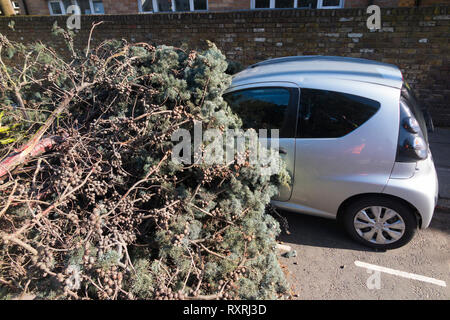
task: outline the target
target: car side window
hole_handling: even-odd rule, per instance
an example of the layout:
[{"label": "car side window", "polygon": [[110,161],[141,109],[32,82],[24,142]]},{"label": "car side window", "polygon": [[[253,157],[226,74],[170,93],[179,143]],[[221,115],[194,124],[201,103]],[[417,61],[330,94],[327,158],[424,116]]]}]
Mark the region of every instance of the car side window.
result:
[{"label": "car side window", "polygon": [[[289,120],[289,106],[292,100],[292,90],[288,88],[272,87],[266,88],[255,88],[242,90],[229,93],[223,96],[233,111],[242,118],[243,125],[243,129],[247,129],[252,128],[258,131],[260,129],[268,129],[268,135],[271,129],[280,129],[280,138],[290,134],[285,129]],[[289,135],[292,137],[294,132]]]},{"label": "car side window", "polygon": [[358,128],[371,118],[380,109],[380,103],[374,100],[359,96],[344,93],[325,90],[309,89],[301,89],[300,96],[300,110],[297,128],[297,138],[338,138],[346,135]]}]

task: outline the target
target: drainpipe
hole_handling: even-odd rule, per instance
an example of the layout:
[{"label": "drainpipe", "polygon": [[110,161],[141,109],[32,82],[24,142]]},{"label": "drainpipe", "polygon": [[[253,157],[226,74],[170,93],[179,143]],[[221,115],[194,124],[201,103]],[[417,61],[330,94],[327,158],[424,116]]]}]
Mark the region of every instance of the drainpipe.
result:
[{"label": "drainpipe", "polygon": [[0,6],[2,13],[6,16],[11,16],[15,15],[15,12],[10,1],[11,0],[0,0]]},{"label": "drainpipe", "polygon": [[24,9],[24,13],[25,15],[29,15],[28,7],[27,4],[26,0],[22,0],[23,5]]}]

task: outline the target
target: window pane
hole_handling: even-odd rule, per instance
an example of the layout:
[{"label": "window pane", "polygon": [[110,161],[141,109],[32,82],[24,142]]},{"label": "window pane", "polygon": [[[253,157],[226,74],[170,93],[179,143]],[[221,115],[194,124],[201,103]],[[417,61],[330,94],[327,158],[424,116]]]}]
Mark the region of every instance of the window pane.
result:
[{"label": "window pane", "polygon": [[153,1],[151,0],[141,0],[142,11],[145,12],[153,12]]},{"label": "window pane", "polygon": [[294,6],[294,0],[276,0],[275,4],[275,8],[293,8]]},{"label": "window pane", "polygon": [[270,0],[255,0],[255,8],[270,8]]},{"label": "window pane", "polygon": [[81,14],[91,14],[91,10],[89,0],[78,0],[78,6],[79,4]]},{"label": "window pane", "polygon": [[104,14],[104,9],[102,1],[93,1],[93,4],[94,14]]},{"label": "window pane", "polygon": [[190,7],[189,0],[174,0],[175,2],[175,7],[176,11],[190,11]]},{"label": "window pane", "polygon": [[330,91],[307,89],[301,89],[300,97],[301,101],[301,115],[300,113],[297,137],[302,138],[332,138],[341,137],[351,132],[359,127],[372,117],[376,113],[380,107],[379,102],[366,98],[348,94]]},{"label": "window pane", "polygon": [[224,97],[233,111],[241,117],[243,124],[243,129],[247,129],[252,128],[256,130],[261,129],[282,129],[287,112],[291,95],[289,89],[279,88],[265,88],[263,89],[249,89],[228,94]]},{"label": "window pane", "polygon": [[317,8],[317,0],[298,0],[298,8]]},{"label": "window pane", "polygon": [[194,0],[194,10],[207,10],[207,0]]},{"label": "window pane", "polygon": [[158,11],[163,12],[165,12],[172,11],[172,7],[171,0],[157,0],[158,7]]},{"label": "window pane", "polygon": [[323,0],[322,5],[322,6],[326,7],[324,6],[339,6],[340,4],[340,0]]},{"label": "window pane", "polygon": [[63,0],[62,3],[63,1],[63,5],[67,13],[67,11],[68,7],[72,5],[75,5],[76,4],[75,1],[69,0]]},{"label": "window pane", "polygon": [[52,13],[53,14],[57,15],[58,14],[62,14],[61,8],[59,2],[50,2],[51,9]]}]

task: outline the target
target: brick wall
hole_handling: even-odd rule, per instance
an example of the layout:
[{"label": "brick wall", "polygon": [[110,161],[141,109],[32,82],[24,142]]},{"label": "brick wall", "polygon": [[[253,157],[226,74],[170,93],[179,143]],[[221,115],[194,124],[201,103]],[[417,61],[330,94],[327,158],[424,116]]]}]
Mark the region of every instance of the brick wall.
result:
[{"label": "brick wall", "polygon": [[[106,14],[135,14],[139,12],[138,4],[138,0],[103,0],[104,8]],[[241,10],[246,9],[250,9],[250,0],[208,0],[209,11]],[[48,0],[28,0],[27,2],[28,10],[30,15],[49,15]],[[23,6],[22,0],[14,0],[18,1],[23,10]],[[24,13],[22,9],[22,15]]]},{"label": "brick wall", "polygon": [[[134,14],[139,12],[138,7],[138,0],[103,0],[105,12],[107,14]],[[344,3],[345,8],[360,8],[367,7],[370,3],[378,5],[381,7],[393,7],[402,6],[411,7],[415,5],[416,0],[345,0]],[[250,9],[251,0],[208,0],[210,11],[241,10]],[[30,16],[31,15],[49,15],[48,0],[26,0]],[[450,4],[450,0],[420,0],[420,6],[429,6],[441,4]],[[23,15],[23,0],[13,0],[19,2],[21,9]]]},{"label": "brick wall", "polygon": [[[49,15],[49,11],[48,2],[47,0],[31,0],[33,1],[27,0],[26,3],[29,14],[36,15]],[[23,13],[24,8],[23,1],[20,1],[21,12]]]},{"label": "brick wall", "polygon": [[398,0],[398,6],[401,7],[410,7],[414,6],[414,5],[416,1],[417,0]]},{"label": "brick wall", "polygon": [[448,5],[450,4],[450,0],[420,0],[420,5],[425,6],[440,5],[444,5],[444,4]]},{"label": "brick wall", "polygon": [[209,10],[214,11],[229,10],[250,9],[250,0],[209,0]]},{"label": "brick wall", "polygon": [[[103,0],[104,10],[105,8],[105,13],[124,14],[134,14],[139,12],[138,7],[138,0]],[[48,0],[26,0],[27,7],[30,15],[50,15],[48,4]],[[24,9],[23,0],[16,0],[20,5],[22,14],[24,14]]]},{"label": "brick wall", "polygon": [[[406,1],[404,0],[345,0],[344,3],[344,7],[347,8],[360,8],[367,7],[371,4],[373,4],[377,5],[381,7],[395,7],[399,6],[399,2],[402,1]],[[414,2],[416,0],[405,0],[408,1],[412,1]],[[413,2],[411,6],[415,6]]]},{"label": "brick wall", "polygon": [[[396,7],[399,5],[399,1],[403,1],[401,0],[373,0],[372,3],[381,7]],[[365,7],[369,5],[370,1],[366,1],[366,4],[362,6]],[[410,0],[406,0],[408,1]]]},{"label": "brick wall", "polygon": [[[80,47],[85,45],[92,22],[102,20],[108,21],[99,26],[94,35],[94,43],[109,38],[124,38],[130,41],[142,41],[178,45],[186,42],[192,47],[203,47],[207,39],[215,42],[229,58],[247,65],[269,58],[294,55],[310,55],[315,54],[360,57],[396,64],[400,67],[405,77],[416,90],[422,100],[430,105],[436,124],[450,126],[450,83],[449,79],[450,65],[449,60],[450,6],[436,7],[382,9],[382,30],[371,33],[366,27],[366,20],[368,16],[363,9],[315,10],[278,10],[193,13],[174,14],[86,16],[82,17],[82,28],[77,37],[76,43]],[[49,43],[58,50],[63,50],[63,41],[52,36],[49,30],[56,19],[60,25],[65,25],[65,17],[13,17],[16,32],[8,28],[10,18],[0,17],[0,32],[5,34],[12,40],[27,42],[39,40]]]},{"label": "brick wall", "polygon": [[137,0],[119,0],[121,1],[113,0],[103,0],[104,9],[107,14],[111,13],[116,14],[128,14],[139,13],[138,2]]}]

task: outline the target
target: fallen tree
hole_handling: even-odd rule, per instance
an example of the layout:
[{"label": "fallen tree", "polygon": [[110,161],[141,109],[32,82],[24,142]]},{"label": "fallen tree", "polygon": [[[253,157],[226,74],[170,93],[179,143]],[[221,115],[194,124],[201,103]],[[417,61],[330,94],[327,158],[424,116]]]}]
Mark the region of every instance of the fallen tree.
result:
[{"label": "fallen tree", "polygon": [[[210,165],[204,162],[181,164],[170,160],[174,144],[170,136],[178,129],[193,130],[194,121],[201,121],[203,128],[240,128],[241,123],[221,97],[232,79],[225,72],[227,64],[221,52],[212,43],[205,51],[189,51],[179,48],[121,41],[106,41],[82,53],[73,49],[71,35],[63,30],[55,28],[67,41],[73,57],[68,61],[49,48],[39,43],[28,46],[10,42],[0,35],[0,105],[5,113],[0,126],[12,129],[0,131],[0,140],[5,141],[0,152],[0,295],[7,298],[23,295],[51,299],[264,299],[284,298],[287,293],[287,285],[277,259],[275,238],[279,231],[278,222],[264,210],[280,184],[287,181],[286,172],[262,174],[265,166],[248,162],[248,149],[236,156],[234,162],[223,165]],[[21,65],[14,65],[13,61],[22,61]]]}]

